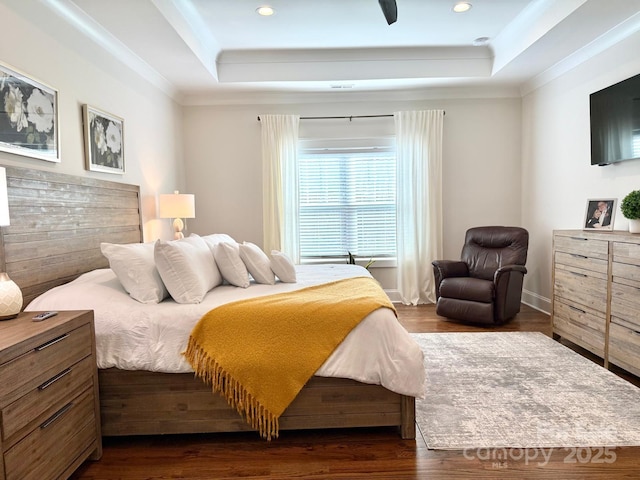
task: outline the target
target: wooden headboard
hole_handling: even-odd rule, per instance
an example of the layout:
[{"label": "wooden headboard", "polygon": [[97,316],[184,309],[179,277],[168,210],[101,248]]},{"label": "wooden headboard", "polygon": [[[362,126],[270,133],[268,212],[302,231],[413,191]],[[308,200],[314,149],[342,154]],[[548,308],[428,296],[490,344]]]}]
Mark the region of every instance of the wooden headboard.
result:
[{"label": "wooden headboard", "polygon": [[22,290],[25,306],[34,298],[50,288],[71,281],[81,274],[97,268],[108,267],[108,263],[100,250],[100,242],[121,243],[134,243],[143,241],[140,209],[139,186],[90,178],[10,166],[6,166],[7,182],[11,226],[0,228],[0,267]]}]

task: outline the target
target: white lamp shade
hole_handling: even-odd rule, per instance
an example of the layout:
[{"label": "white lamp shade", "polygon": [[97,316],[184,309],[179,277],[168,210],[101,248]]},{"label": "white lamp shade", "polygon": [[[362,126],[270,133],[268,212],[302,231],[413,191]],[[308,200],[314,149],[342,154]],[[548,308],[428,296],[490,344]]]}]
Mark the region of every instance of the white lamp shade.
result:
[{"label": "white lamp shade", "polygon": [[159,214],[160,218],[195,218],[195,196],[192,194],[181,194],[177,191],[173,194],[161,194],[159,197]]},{"label": "white lamp shade", "polygon": [[21,310],[23,302],[23,298],[20,288],[11,280],[7,274],[3,272],[4,273],[0,273],[0,320],[10,319],[16,317]]},{"label": "white lamp shade", "polygon": [[8,200],[8,196],[6,174],[6,170],[4,167],[0,167],[0,226],[9,226],[10,222]]}]

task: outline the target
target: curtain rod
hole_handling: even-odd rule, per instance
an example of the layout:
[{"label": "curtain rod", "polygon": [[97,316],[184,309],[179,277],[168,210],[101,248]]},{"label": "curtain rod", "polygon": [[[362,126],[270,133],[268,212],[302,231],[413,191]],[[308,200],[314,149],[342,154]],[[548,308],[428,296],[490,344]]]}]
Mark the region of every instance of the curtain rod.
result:
[{"label": "curtain rod", "polygon": [[[393,114],[383,114],[379,115],[364,115],[342,116],[320,116],[304,117],[300,117],[300,120],[312,120],[333,119],[349,119],[350,122],[355,118],[374,118],[389,117],[393,117]],[[258,121],[262,121],[261,120],[260,116],[257,116]]]},{"label": "curtain rod", "polygon": [[[395,116],[392,114],[381,114],[377,115],[364,115],[342,116],[320,116],[304,117],[300,117],[300,120],[314,120],[335,119],[348,119],[351,121],[356,118],[374,118],[391,117]],[[260,115],[257,118],[258,121],[261,121]]]}]

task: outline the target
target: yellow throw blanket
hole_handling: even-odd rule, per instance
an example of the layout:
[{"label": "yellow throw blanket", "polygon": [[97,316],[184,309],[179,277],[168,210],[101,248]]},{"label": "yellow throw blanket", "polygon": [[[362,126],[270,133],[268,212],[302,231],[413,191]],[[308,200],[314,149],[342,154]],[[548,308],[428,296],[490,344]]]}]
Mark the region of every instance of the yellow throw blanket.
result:
[{"label": "yellow throw blanket", "polygon": [[278,419],[306,383],[356,325],[370,313],[382,307],[396,310],[376,280],[366,277],[340,280],[291,292],[254,298],[223,305],[208,312],[192,330],[185,356],[199,377],[213,386],[213,391],[221,393],[230,405],[236,409],[252,427],[268,440],[278,436]]}]

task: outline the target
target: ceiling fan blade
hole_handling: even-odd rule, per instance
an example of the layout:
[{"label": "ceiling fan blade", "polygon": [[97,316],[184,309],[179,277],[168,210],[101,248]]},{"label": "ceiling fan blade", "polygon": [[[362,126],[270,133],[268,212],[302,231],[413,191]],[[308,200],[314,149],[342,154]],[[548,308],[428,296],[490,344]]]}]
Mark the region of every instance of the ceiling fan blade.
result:
[{"label": "ceiling fan blade", "polygon": [[397,7],[396,0],[379,0],[379,3],[388,24],[389,26],[397,21]]}]

